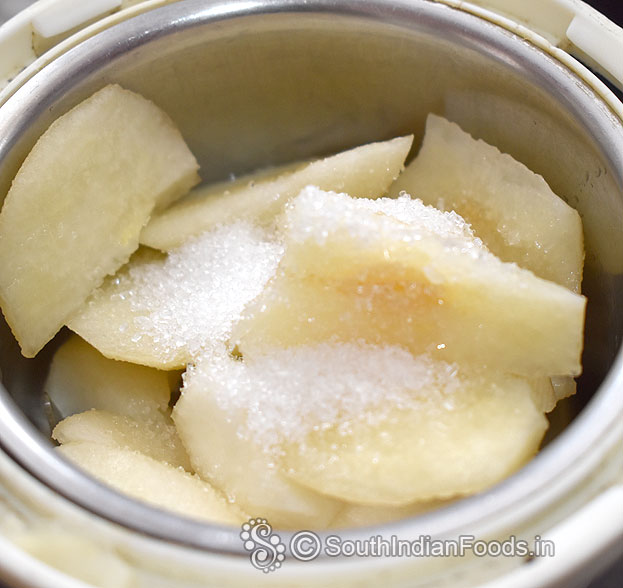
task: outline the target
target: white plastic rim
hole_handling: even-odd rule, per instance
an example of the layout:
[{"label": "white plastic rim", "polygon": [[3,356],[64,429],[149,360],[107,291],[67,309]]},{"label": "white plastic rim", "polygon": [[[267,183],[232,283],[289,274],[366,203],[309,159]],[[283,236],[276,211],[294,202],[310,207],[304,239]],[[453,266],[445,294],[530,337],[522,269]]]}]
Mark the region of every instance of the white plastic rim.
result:
[{"label": "white plastic rim", "polygon": [[[180,0],[104,0],[94,0],[94,7],[84,12],[85,0],[39,0],[5,23],[0,28],[0,101],[0,107],[12,93],[43,67],[74,46],[93,35],[117,23],[147,11]],[[33,37],[37,29],[37,24],[46,22],[44,18],[47,13],[51,13],[55,21],[55,27],[48,30],[46,26],[40,34],[63,35],[60,31],[73,32],[66,40],[62,40],[39,57],[33,46]],[[65,9],[68,5],[79,5],[83,7],[81,13],[82,19],[75,19],[71,14],[71,10],[66,10],[70,17],[63,21],[60,17],[61,8]],[[83,20],[84,27],[80,29],[80,24],[76,25],[76,20]],[[98,18],[98,14],[104,14],[103,18]],[[111,10],[112,14],[106,15]]]},{"label": "white plastic rim", "polygon": [[618,82],[619,86],[623,86],[623,29],[610,21],[597,11],[580,0],[472,0],[472,4],[480,6],[503,17],[507,16],[514,21],[521,24],[532,33],[540,33],[553,45],[574,53],[574,49],[580,51],[592,61],[602,72]]},{"label": "white plastic rim", "polygon": [[[77,588],[95,583],[119,587],[139,585],[161,586],[236,585],[244,586],[266,584],[246,559],[198,552],[140,536],[102,520],[82,510],[34,480],[5,455],[0,453],[0,516],[5,527],[13,529],[14,542],[0,536],[0,578],[12,585]],[[566,511],[574,513],[550,527],[547,536],[557,543],[557,557],[538,560],[529,566],[517,567],[511,562],[469,558],[451,564],[456,568],[455,586],[487,583],[488,588],[522,588],[528,586],[581,586],[587,578],[584,572],[597,553],[623,539],[623,471],[620,447],[623,442],[623,423],[604,440],[603,458],[587,464],[577,473],[587,480],[567,501]],[[519,35],[555,57],[590,85],[623,121],[623,105],[599,79],[573,57],[575,53],[623,90],[623,30],[579,0],[474,0],[470,4],[459,0],[436,0],[493,22]],[[144,1],[96,0],[87,7],[83,0],[40,0],[0,28],[0,106],[15,90],[47,64],[83,40],[108,27],[140,13],[178,0],[148,0]],[[436,576],[439,566],[450,565],[444,561],[395,562],[358,560],[344,563],[339,567],[292,565],[267,581],[266,585],[288,585],[301,579],[324,586],[406,584],[414,573]],[[33,28],[42,36],[55,37],[84,23],[89,24],[39,57],[32,47]],[[516,527],[526,535],[540,526],[528,518]],[[57,543],[57,551],[47,549],[51,536]],[[66,550],[68,558],[58,558],[59,550]],[[61,572],[48,567],[52,562]]]}]

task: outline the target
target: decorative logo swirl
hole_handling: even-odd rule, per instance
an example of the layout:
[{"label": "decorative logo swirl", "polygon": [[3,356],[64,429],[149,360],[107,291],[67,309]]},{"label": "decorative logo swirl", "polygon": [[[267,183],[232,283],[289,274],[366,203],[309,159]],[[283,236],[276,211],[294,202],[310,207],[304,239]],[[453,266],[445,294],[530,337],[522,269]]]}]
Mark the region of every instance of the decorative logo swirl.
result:
[{"label": "decorative logo swirl", "polygon": [[251,519],[242,525],[242,530],[239,537],[243,540],[245,549],[250,552],[250,560],[252,565],[257,569],[266,573],[274,571],[281,567],[282,563],[285,559],[285,552],[286,548],[278,535],[274,533],[270,524],[264,519]]}]

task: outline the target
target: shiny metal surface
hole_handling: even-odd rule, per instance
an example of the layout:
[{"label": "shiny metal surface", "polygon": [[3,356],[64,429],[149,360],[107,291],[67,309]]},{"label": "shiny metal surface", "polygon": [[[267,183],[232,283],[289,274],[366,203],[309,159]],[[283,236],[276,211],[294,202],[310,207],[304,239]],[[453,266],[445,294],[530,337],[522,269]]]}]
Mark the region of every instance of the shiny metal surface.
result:
[{"label": "shiny metal surface", "polygon": [[[623,315],[615,303],[623,294],[623,126],[586,84],[543,52],[505,30],[460,11],[429,1],[256,0],[229,2],[189,0],[150,12],[109,29],[68,52],[29,81],[0,109],[0,194],[6,193],[11,179],[37,138],[53,120],[106,83],[117,82],[152,99],[172,116],[200,161],[204,180],[218,179],[265,165],[295,160],[409,132],[420,140],[428,111],[447,115],[473,134],[497,145],[545,177],[553,189],[581,211],[585,225],[587,254],[584,291],[590,299],[583,376],[578,397],[566,404],[575,418],[528,466],[492,490],[419,518],[385,526],[384,533],[406,536],[459,534],[511,511],[518,517],[529,515],[548,501],[548,489],[572,477],[580,465],[589,463],[623,415],[623,360],[619,351],[623,330]],[[56,340],[35,361],[22,358],[4,323],[0,331],[0,364],[5,391],[0,391],[0,446],[35,477],[69,499],[100,516],[152,536],[205,549],[242,555],[238,532],[179,518],[134,502],[92,481],[55,455],[48,440],[41,387]],[[370,535],[360,530],[348,533],[353,537]]]}]

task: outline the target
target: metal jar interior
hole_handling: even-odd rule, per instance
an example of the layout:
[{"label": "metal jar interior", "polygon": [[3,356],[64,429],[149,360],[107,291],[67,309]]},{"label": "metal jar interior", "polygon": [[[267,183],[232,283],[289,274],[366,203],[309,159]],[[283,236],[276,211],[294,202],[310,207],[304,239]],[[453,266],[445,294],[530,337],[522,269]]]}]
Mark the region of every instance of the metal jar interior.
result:
[{"label": "metal jar interior", "polygon": [[[113,27],[80,44],[43,69],[14,94],[0,110],[0,194],[5,194],[17,169],[40,134],[56,118],[107,83],[116,82],[151,99],[174,119],[200,163],[203,180],[216,180],[264,166],[322,155],[371,141],[413,132],[419,146],[428,112],[446,115],[475,136],[494,144],[545,177],[552,189],[580,211],[584,221],[586,248],[584,292],[589,298],[583,372],[577,396],[557,408],[547,447],[527,467],[491,491],[399,525],[419,534],[447,533],[521,502],[564,471],[618,418],[617,385],[621,376],[619,348],[623,331],[623,317],[615,302],[623,298],[623,130],[621,122],[583,81],[543,51],[502,28],[454,8],[425,0],[395,1],[263,0],[239,2],[187,1],[157,9]],[[126,499],[83,475],[53,453],[42,386],[52,354],[62,334],[34,360],[25,360],[5,323],[0,326],[0,365],[4,390],[0,390],[0,446],[36,478],[79,505],[103,517],[162,539],[220,551],[241,552],[237,532],[179,518]]]}]

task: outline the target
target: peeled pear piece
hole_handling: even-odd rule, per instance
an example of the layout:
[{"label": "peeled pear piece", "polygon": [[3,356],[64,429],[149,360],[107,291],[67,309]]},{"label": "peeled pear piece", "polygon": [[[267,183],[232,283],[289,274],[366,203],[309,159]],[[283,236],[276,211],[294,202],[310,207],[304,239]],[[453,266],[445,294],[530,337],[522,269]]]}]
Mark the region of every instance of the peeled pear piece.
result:
[{"label": "peeled pear piece", "polygon": [[[229,357],[220,357],[220,353],[206,355],[187,371],[181,397],[174,409],[173,418],[179,434],[190,457],[193,468],[201,477],[211,483],[252,516],[260,516],[270,521],[274,527],[296,529],[326,527],[344,505],[340,502],[304,487],[289,479],[279,467],[278,461],[273,454],[260,445],[240,435],[240,431],[246,421],[245,410],[230,411],[221,407],[218,402],[220,369],[233,370],[233,374],[243,367],[241,362]],[[235,387],[235,378],[228,383]]]},{"label": "peeled pear piece", "polygon": [[[226,493],[252,515],[279,517],[279,510],[292,509],[288,515],[290,524],[306,522],[295,509],[284,479],[322,495],[354,504],[400,507],[417,502],[449,498],[484,490],[514,472],[536,453],[548,422],[534,403],[531,387],[525,379],[493,372],[480,371],[434,359],[428,355],[414,356],[402,347],[355,342],[266,349],[247,354],[240,359],[218,354],[204,357],[188,372],[182,396],[174,410],[175,423],[196,471]],[[320,502],[307,502],[318,509],[316,527],[324,526],[334,519],[325,516]],[[271,472],[270,486],[263,488],[266,470]]]},{"label": "peeled pear piece", "polygon": [[156,460],[141,453],[125,448],[91,442],[67,443],[59,447],[57,451],[96,478],[119,491],[136,499],[178,514],[193,518],[198,518],[217,524],[238,526],[249,517],[230,503],[215,489],[197,476]]},{"label": "peeled pear piece", "polygon": [[555,282],[579,293],[583,270],[584,253],[582,223],[579,213],[554,193],[544,179],[513,158],[481,140],[476,140],[454,123],[430,113],[427,120],[424,142],[416,159],[410,163],[390,189],[390,195],[397,196],[403,191],[444,211],[455,211],[470,223],[475,233],[495,255],[505,262],[514,262],[544,279]]},{"label": "peeled pear piece", "polygon": [[190,237],[195,236],[218,225],[242,219],[262,225],[270,225],[289,199],[297,195],[305,186],[314,185],[324,189],[346,192],[355,197],[376,198],[384,194],[403,168],[405,159],[411,147],[413,136],[406,136],[387,141],[368,144],[319,160],[304,165],[294,171],[281,173],[275,170],[276,176],[262,172],[246,176],[233,183],[223,183],[197,188],[194,192],[165,211],[155,215],[141,233],[141,243],[157,249],[168,251],[180,245]]},{"label": "peeled pear piece", "polygon": [[0,213],[0,306],[26,357],[33,357],[49,341],[107,275],[115,273],[138,247],[139,234],[155,207],[166,205],[183,195],[199,181],[197,163],[171,119],[149,100],[114,84],[103,88],[56,120],[39,139],[23,163],[13,182]]},{"label": "peeled pear piece", "polygon": [[371,505],[397,506],[434,499],[443,499],[472,494],[486,489],[510,475],[534,456],[547,428],[547,420],[534,404],[528,383],[518,378],[499,375],[459,375],[456,383],[440,389],[432,388],[414,397],[412,406],[405,408],[392,408],[380,422],[369,422],[368,417],[354,419],[312,432],[302,441],[286,448],[284,465],[292,479],[310,488],[349,502]]},{"label": "peeled pear piece", "polygon": [[108,359],[77,335],[73,335],[55,352],[44,388],[59,415],[63,418],[93,409],[97,409],[142,420],[154,418],[154,414],[161,414],[167,412],[170,396],[169,376],[167,372],[130,363]]},{"label": "peeled pear piece", "polygon": [[559,285],[544,280],[514,264],[500,262],[473,234],[462,218],[453,213],[443,213],[410,198],[366,200],[307,187],[291,202],[282,221],[286,249],[277,273],[260,296],[248,306],[241,321],[234,327],[231,341],[244,353],[273,346],[284,347],[327,341],[365,341],[369,343],[402,345],[416,355],[427,351],[438,358],[532,377],[581,373],[585,298]]},{"label": "peeled pear piece", "polygon": [[69,443],[95,443],[113,447],[124,448],[141,453],[160,462],[166,463],[174,467],[180,467],[188,471],[192,471],[189,459],[169,415],[155,413],[148,419],[138,419],[95,409],[67,417],[54,428],[52,437],[62,445]]}]

